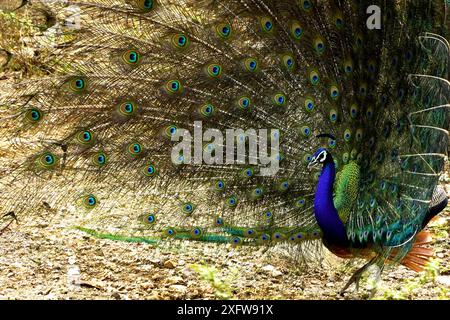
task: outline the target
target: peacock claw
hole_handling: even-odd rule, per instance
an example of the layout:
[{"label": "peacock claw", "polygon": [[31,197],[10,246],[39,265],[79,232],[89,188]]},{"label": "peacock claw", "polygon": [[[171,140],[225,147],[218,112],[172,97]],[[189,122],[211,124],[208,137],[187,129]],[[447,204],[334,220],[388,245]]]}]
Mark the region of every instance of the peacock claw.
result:
[{"label": "peacock claw", "polygon": [[343,295],[350,286],[354,283],[355,283],[355,291],[358,292],[359,290],[359,285],[361,278],[363,274],[369,267],[375,263],[376,259],[374,258],[366,264],[355,272],[348,281],[344,287],[340,292],[340,295],[343,296]]},{"label": "peacock claw", "polygon": [[12,211],[5,214],[1,217],[1,219],[8,218],[10,219],[4,227],[0,229],[0,235],[3,234],[4,231],[9,228],[9,227],[14,221],[18,222],[15,213]]}]

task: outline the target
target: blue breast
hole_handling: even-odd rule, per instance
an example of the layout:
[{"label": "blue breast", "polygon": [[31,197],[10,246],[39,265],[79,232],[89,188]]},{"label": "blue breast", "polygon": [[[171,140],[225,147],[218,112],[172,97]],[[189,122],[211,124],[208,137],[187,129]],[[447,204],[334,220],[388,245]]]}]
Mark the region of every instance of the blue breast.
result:
[{"label": "blue breast", "polygon": [[314,211],[317,222],[323,233],[323,238],[327,244],[347,247],[349,243],[346,232],[346,228],[340,219],[337,211],[334,206],[333,199],[333,186],[335,179],[336,172],[334,162],[328,162],[323,167],[318,183],[315,195],[314,204]]}]

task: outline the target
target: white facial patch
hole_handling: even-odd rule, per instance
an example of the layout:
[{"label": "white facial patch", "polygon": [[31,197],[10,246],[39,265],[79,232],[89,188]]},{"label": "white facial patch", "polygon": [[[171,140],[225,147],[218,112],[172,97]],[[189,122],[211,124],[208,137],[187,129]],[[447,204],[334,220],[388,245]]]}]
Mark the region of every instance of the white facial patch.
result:
[{"label": "white facial patch", "polygon": [[317,161],[321,163],[324,162],[327,156],[327,152],[325,150],[321,152],[317,157]]}]

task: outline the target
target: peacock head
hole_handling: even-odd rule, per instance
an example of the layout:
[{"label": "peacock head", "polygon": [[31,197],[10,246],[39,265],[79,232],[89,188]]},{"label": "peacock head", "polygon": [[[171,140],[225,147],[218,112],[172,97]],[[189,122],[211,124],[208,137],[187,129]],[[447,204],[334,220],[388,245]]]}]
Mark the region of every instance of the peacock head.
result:
[{"label": "peacock head", "polygon": [[311,160],[308,164],[308,168],[311,168],[316,167],[320,165],[324,165],[329,162],[333,162],[333,159],[330,153],[327,149],[323,148],[319,148],[312,156]]}]

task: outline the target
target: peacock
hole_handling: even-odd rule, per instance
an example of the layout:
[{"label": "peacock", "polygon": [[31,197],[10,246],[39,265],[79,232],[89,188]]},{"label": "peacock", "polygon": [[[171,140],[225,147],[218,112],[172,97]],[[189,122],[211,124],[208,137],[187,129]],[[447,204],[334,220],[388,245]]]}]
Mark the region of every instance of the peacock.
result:
[{"label": "peacock", "polygon": [[[312,243],[321,243],[338,257],[367,259],[367,263],[352,276],[343,290],[356,283],[368,267],[399,263],[420,272],[432,256],[430,235],[424,228],[447,204],[447,193],[437,186],[448,155],[450,82],[449,0],[225,0],[43,0],[22,2],[17,6],[40,13],[41,19],[29,28],[33,36],[17,40],[37,49],[33,58],[41,63],[44,75],[5,84],[0,88],[0,213],[5,221],[29,219],[37,215],[56,215],[64,209],[77,220],[76,228],[94,237],[123,241],[153,243],[189,240],[225,244],[230,247],[287,245],[301,252],[318,250]],[[10,58],[18,54],[4,47]]]}]

